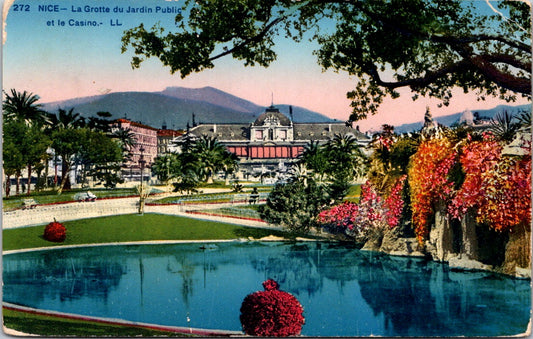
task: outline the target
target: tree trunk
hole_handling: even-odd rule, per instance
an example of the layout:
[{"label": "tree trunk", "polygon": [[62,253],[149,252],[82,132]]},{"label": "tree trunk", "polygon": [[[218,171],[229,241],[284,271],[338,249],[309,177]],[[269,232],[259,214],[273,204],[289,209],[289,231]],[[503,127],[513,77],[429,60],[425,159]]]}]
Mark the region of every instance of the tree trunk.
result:
[{"label": "tree trunk", "polygon": [[27,195],[30,196],[31,192],[31,173],[32,167],[30,163],[28,166],[28,180]]},{"label": "tree trunk", "polygon": [[21,172],[19,169],[16,173],[16,195],[19,195],[20,193],[20,182]]},{"label": "tree trunk", "polygon": [[[70,171],[70,165],[69,167],[67,163],[67,168],[63,167],[62,179],[59,187],[57,191],[57,194],[60,195],[64,189],[71,189],[70,188],[70,182],[68,174]],[[67,188],[67,183],[69,184]]]},{"label": "tree trunk", "polygon": [[61,157],[63,158],[62,165],[62,179],[61,184],[59,189],[60,191],[64,190],[68,190],[71,189],[71,184],[69,176],[69,174],[71,167],[67,161],[63,159],[65,159],[65,157]]},{"label": "tree trunk", "polygon": [[6,197],[9,197],[10,193],[10,185],[11,187],[10,179],[10,175],[6,175],[6,184],[5,191]]},{"label": "tree trunk", "polygon": [[461,250],[461,254],[465,254],[468,259],[475,260],[479,260],[478,241],[477,242],[476,226],[475,217],[471,211],[467,211],[467,212],[461,220],[462,238]]}]

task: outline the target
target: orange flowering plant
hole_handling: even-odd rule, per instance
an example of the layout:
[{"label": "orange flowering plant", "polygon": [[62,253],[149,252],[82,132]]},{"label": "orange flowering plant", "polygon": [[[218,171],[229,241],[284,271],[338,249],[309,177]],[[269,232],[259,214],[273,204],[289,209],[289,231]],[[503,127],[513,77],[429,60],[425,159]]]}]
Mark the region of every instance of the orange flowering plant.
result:
[{"label": "orange flowering plant", "polygon": [[413,223],[418,241],[422,244],[429,234],[429,223],[434,214],[434,208],[437,201],[450,199],[454,190],[454,184],[449,178],[449,174],[456,162],[457,152],[448,138],[444,137],[427,140],[421,143],[417,151],[411,158],[408,174],[410,186],[411,205],[413,216]]}]

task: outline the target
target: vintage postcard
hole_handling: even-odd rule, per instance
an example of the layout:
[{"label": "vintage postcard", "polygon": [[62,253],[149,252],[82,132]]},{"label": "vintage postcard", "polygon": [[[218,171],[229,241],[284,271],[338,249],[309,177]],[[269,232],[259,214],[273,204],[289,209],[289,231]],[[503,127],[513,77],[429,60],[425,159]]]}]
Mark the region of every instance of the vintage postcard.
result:
[{"label": "vintage postcard", "polygon": [[2,308],[4,334],[15,336],[135,337],[142,336],[476,337],[527,336],[531,331],[531,12],[529,2],[481,0],[355,0],[341,1],[277,0],[5,0],[3,6],[2,69]]}]

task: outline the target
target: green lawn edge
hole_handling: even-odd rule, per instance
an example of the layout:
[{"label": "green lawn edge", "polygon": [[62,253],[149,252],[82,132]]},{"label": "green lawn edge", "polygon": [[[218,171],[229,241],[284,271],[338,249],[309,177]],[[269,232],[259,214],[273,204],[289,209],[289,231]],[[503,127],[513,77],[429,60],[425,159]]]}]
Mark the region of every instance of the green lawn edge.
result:
[{"label": "green lawn edge", "polygon": [[4,308],[2,308],[4,327],[25,333],[46,336],[65,337],[63,336],[98,337],[155,337],[159,336],[174,337],[190,337],[195,335],[193,335],[135,327],[124,325],[114,325],[74,319],[70,319],[29,313]]},{"label": "green lawn edge", "polygon": [[110,216],[75,220],[63,222],[67,230],[67,236],[64,242],[56,243],[48,241],[43,238],[44,229],[46,225],[34,226],[9,229],[4,229],[2,239],[4,251],[49,247],[58,247],[72,245],[85,245],[111,243],[154,241],[188,241],[211,240],[227,240],[247,238],[251,237],[255,239],[271,235],[293,239],[296,235],[287,233],[279,230],[242,226],[234,224],[185,217],[151,213],[147,213],[143,215],[133,214]]}]

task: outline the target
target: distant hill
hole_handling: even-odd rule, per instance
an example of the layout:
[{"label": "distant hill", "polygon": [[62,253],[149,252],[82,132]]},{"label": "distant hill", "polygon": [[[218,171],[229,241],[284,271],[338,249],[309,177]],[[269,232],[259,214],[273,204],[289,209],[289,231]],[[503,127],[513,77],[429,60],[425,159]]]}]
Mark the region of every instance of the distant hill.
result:
[{"label": "distant hill", "polygon": [[[266,108],[243,99],[211,87],[195,89],[179,87],[170,87],[160,92],[119,92],[96,96],[77,98],[44,104],[44,109],[53,113],[57,112],[58,108],[67,109],[73,108],[84,117],[95,116],[97,112],[110,112],[114,118],[126,118],[133,121],[137,121],[158,128],[165,122],[169,128],[178,129],[184,129],[188,123],[192,125],[192,116],[195,115],[195,123],[252,123]],[[333,120],[324,115],[296,106],[293,109],[293,117],[295,122],[325,122]],[[281,112],[289,115],[289,105],[277,105]]]},{"label": "distant hill", "polygon": [[[531,105],[526,104],[517,106],[503,105],[496,106],[495,108],[482,110],[472,110],[471,109],[472,113],[478,112],[480,117],[494,118],[497,114],[506,111],[513,115],[517,115],[519,113],[523,111],[531,111]],[[463,112],[458,112],[460,113],[456,113],[444,116],[434,117],[434,120],[441,124],[446,126],[450,126],[458,122]],[[400,133],[404,133],[408,132],[419,131],[423,126],[423,120],[413,123],[399,125],[395,127],[395,132]]]}]

